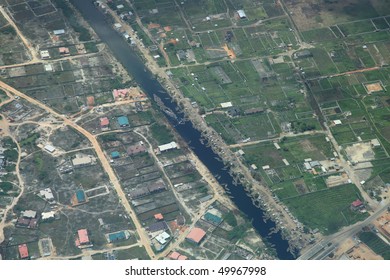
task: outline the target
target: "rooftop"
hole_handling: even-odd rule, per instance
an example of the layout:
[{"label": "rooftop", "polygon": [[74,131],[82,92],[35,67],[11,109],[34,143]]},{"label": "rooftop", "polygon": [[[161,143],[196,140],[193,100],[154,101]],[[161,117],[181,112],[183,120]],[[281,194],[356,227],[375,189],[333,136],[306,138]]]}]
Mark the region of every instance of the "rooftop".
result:
[{"label": "rooftop", "polygon": [[206,233],[203,229],[194,227],[191,231],[187,236],[186,239],[190,240],[196,243],[200,243],[201,240],[205,237]]},{"label": "rooftop", "polygon": [[78,239],[80,243],[81,244],[85,244],[90,242],[89,239],[89,238],[88,234],[87,229],[81,229],[79,230],[78,231]]},{"label": "rooftop", "polygon": [[24,259],[29,257],[28,249],[27,244],[22,244],[18,246],[19,254],[21,259]]},{"label": "rooftop", "polygon": [[106,117],[102,117],[104,118],[100,118],[100,126],[103,127],[108,126],[109,124],[109,119]]},{"label": "rooftop", "polygon": [[120,126],[129,126],[129,121],[127,117],[125,116],[122,116],[118,117],[118,122]]}]

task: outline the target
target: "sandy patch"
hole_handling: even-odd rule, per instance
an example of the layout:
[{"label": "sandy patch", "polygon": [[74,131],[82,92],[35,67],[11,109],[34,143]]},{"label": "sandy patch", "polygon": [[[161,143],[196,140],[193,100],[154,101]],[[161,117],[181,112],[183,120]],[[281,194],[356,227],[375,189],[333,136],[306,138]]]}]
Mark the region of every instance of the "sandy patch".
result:
[{"label": "sandy patch", "polygon": [[368,161],[375,159],[375,155],[374,151],[373,151],[370,143],[357,143],[352,145],[345,148],[346,152],[353,162],[357,162]]}]

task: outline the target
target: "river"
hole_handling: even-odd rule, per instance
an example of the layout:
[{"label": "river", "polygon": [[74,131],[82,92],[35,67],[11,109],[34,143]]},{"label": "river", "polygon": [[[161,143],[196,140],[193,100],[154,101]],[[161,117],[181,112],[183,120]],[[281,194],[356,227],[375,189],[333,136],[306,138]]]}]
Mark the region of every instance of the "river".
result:
[{"label": "river", "polygon": [[[175,129],[178,133],[190,146],[196,155],[210,171],[213,175],[219,175],[217,181],[229,191],[231,195],[231,199],[237,206],[252,222],[253,226],[264,240],[265,240],[275,248],[278,259],[295,259],[294,255],[288,251],[289,245],[288,241],[283,239],[280,232],[272,232],[276,224],[271,220],[264,221],[264,212],[260,209],[254,206],[251,199],[241,185],[234,186],[232,177],[227,170],[224,169],[224,165],[211,148],[200,142],[201,136],[199,131],[193,127],[192,122],[185,122],[179,125],[168,117],[169,121],[173,124]],[[91,26],[102,41],[108,45],[117,60],[121,62],[123,66],[150,98],[153,99],[153,94],[159,96],[165,105],[173,111],[180,118],[184,118],[183,114],[177,111],[177,104],[171,101],[170,97],[160,83],[155,79],[153,74],[146,68],[142,60],[137,54],[125,41],[106,21],[105,17],[94,5],[92,1],[88,0],[70,0]]]}]

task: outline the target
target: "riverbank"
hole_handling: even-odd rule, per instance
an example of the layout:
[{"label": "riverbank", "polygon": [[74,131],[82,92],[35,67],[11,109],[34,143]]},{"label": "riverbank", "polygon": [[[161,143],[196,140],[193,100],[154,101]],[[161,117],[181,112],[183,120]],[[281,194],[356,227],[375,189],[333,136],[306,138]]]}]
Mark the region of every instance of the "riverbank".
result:
[{"label": "riverbank", "polygon": [[[252,196],[252,200],[254,204],[263,209],[266,213],[265,218],[273,220],[276,223],[275,230],[281,230],[284,238],[290,241],[291,249],[294,251],[303,249],[301,241],[297,245],[298,239],[303,240],[309,240],[312,236],[306,236],[300,223],[295,221],[295,218],[288,212],[286,208],[274,199],[273,195],[266,186],[261,185],[258,181],[254,180],[248,167],[243,164],[236,154],[231,151],[219,134],[214,131],[211,127],[207,125],[202,115],[199,114],[198,109],[193,107],[190,100],[186,98],[173,82],[164,69],[161,69],[149,51],[139,39],[131,26],[122,21],[118,15],[110,9],[109,14],[118,22],[121,22],[123,28],[133,39],[136,49],[144,61],[145,65],[165,88],[174,101],[179,105],[187,119],[189,119],[197,130],[201,132],[203,139],[222,160],[225,166],[230,169],[230,174],[235,178],[235,182],[239,182],[244,186],[246,191]],[[141,26],[146,34],[149,32],[145,27]],[[140,19],[136,21],[140,24]]]},{"label": "riverbank", "polygon": [[[229,194],[230,198],[245,215],[252,221],[252,225],[265,241],[272,244],[280,259],[291,259],[295,257],[288,252],[289,244],[276,229],[283,227],[287,230],[282,234],[292,241],[290,233],[296,230],[292,219],[286,213],[283,207],[273,200],[271,192],[252,179],[249,171],[228,148],[219,135],[207,125],[197,110],[191,106],[190,101],[184,97],[162,69],[158,67],[153,58],[149,55],[148,51],[138,39],[128,25],[125,28],[131,37],[132,33],[137,46],[137,52],[143,56],[143,62],[121,35],[112,29],[111,25],[100,11],[90,2],[82,2],[71,0],[73,4],[83,15],[98,35],[110,48],[117,59],[122,63],[129,73],[145,92],[152,98],[154,94],[158,95],[167,107],[177,115],[179,120],[188,118],[191,122],[178,122],[168,117],[172,125],[180,135],[190,146],[194,153]],[[253,195],[262,200],[260,209],[253,204]],[[241,180],[234,179],[230,174],[237,174],[237,170],[242,174],[233,176]],[[243,186],[237,181],[243,181]],[[267,211],[267,215],[261,208]],[[301,236],[297,233],[296,238]]]}]

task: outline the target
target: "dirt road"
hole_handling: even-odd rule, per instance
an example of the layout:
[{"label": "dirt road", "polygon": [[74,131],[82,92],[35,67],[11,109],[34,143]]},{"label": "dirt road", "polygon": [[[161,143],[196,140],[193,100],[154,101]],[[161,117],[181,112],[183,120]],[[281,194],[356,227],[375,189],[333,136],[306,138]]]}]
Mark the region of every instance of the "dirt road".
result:
[{"label": "dirt road", "polygon": [[43,109],[54,116],[63,120],[64,124],[68,125],[76,130],[86,137],[91,143],[94,148],[103,168],[108,175],[110,180],[113,186],[116,191],[118,196],[121,203],[124,207],[127,213],[132,219],[136,228],[138,234],[140,238],[141,243],[145,248],[148,254],[152,258],[156,257],[150,245],[148,237],[146,233],[143,229],[135,213],[127,199],[125,194],[122,189],[117,177],[99,144],[96,138],[90,133],[86,130],[65,117],[65,116],[58,113],[46,105],[28,96],[5,83],[0,80],[0,88],[10,92]]}]

